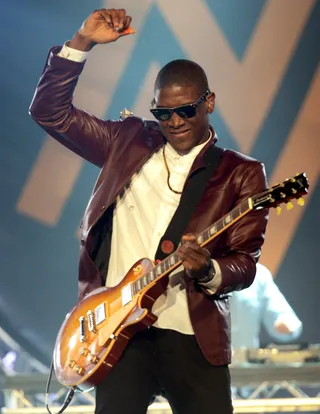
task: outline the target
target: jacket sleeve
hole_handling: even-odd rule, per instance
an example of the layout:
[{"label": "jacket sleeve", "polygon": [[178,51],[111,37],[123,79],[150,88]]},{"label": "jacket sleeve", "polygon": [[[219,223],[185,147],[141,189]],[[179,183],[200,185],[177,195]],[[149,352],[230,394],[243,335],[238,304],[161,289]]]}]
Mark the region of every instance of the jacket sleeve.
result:
[{"label": "jacket sleeve", "polygon": [[[249,287],[254,279],[256,271],[256,263],[260,256],[264,238],[268,217],[268,209],[261,209],[252,211],[241,219],[227,230],[227,254],[221,257],[214,257],[219,266],[221,281],[215,293],[216,295],[223,294]],[[235,207],[250,197],[267,189],[267,184],[264,166],[260,162],[255,161],[250,162],[243,175],[239,195],[235,204]]]},{"label": "jacket sleeve", "polygon": [[72,103],[74,91],[85,62],[81,63],[76,62],[57,56],[62,47],[55,47],[50,50],[49,55],[29,109],[29,113],[38,124],[50,135],[69,149],[83,158],[101,168],[107,156],[110,143],[116,138],[121,127],[121,121],[113,121],[109,120],[105,121],[76,108]]}]

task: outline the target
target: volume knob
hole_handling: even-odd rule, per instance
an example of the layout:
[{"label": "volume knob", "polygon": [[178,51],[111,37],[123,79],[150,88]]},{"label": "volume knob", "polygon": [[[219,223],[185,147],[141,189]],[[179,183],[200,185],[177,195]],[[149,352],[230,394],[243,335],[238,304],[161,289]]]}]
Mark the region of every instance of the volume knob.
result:
[{"label": "volume knob", "polygon": [[88,360],[92,363],[97,364],[99,361],[99,357],[93,354],[90,354],[89,358],[88,356]]},{"label": "volume knob", "polygon": [[80,354],[83,356],[87,356],[89,352],[89,349],[87,348],[81,348],[80,350]]},{"label": "volume knob", "polygon": [[73,369],[76,363],[76,361],[75,360],[71,360],[69,361],[68,362],[68,366]]},{"label": "volume knob", "polygon": [[80,375],[84,375],[85,371],[85,370],[82,366],[78,365],[77,364],[74,368],[73,367],[74,371],[78,373]]}]

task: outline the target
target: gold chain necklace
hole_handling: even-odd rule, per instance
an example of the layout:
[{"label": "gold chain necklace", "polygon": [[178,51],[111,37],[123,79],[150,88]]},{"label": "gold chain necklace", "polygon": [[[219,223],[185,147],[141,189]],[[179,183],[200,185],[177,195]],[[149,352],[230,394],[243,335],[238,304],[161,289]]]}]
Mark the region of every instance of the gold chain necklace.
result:
[{"label": "gold chain necklace", "polygon": [[[180,195],[182,194],[182,191],[177,191],[172,188],[170,184],[170,178],[171,174],[168,165],[165,153],[165,145],[163,145],[163,157],[165,166],[167,173],[167,184],[169,189],[174,193]],[[210,128],[208,140],[211,139],[212,135],[212,132]]]},{"label": "gold chain necklace", "polygon": [[165,166],[167,173],[167,184],[169,189],[174,193],[179,195],[182,194],[182,191],[180,192],[173,189],[170,184],[170,171],[167,162],[165,154],[165,145],[163,145],[163,157]]}]

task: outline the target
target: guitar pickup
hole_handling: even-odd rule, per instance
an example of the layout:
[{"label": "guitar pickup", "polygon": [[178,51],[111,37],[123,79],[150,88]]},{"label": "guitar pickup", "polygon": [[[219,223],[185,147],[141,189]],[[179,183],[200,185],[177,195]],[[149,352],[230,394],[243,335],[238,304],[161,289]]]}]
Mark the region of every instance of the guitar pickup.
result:
[{"label": "guitar pickup", "polygon": [[95,316],[95,324],[96,326],[100,324],[101,323],[106,320],[106,312],[105,303],[101,303],[100,305],[96,307],[94,312]]},{"label": "guitar pickup", "polygon": [[132,300],[133,296],[132,290],[132,286],[130,283],[123,288],[121,292],[122,300],[122,306],[124,306],[126,305]]}]

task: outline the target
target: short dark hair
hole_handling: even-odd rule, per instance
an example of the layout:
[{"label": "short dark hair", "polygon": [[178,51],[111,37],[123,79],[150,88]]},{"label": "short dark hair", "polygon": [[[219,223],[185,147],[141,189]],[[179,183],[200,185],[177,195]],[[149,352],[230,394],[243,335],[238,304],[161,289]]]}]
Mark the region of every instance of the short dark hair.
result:
[{"label": "short dark hair", "polygon": [[170,86],[176,85],[183,86],[195,86],[199,89],[199,93],[203,93],[209,89],[208,80],[205,72],[201,66],[195,62],[190,60],[182,59],[177,59],[179,60],[174,60],[166,64],[159,72],[156,79],[154,87],[154,91]]}]

